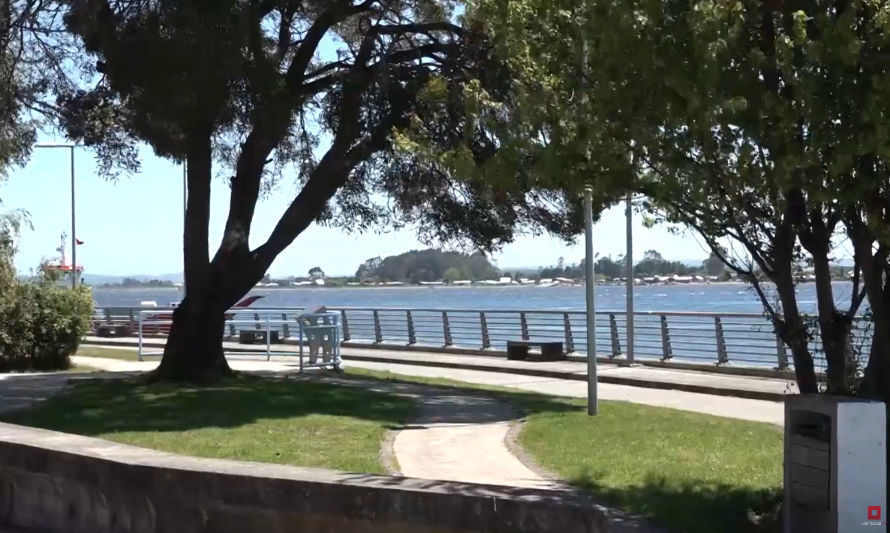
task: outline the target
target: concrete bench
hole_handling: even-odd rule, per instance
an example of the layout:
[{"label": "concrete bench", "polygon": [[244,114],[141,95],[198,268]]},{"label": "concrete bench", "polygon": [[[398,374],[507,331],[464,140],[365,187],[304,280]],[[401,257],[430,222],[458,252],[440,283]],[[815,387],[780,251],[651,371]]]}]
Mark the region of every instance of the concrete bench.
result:
[{"label": "concrete bench", "polygon": [[[556,361],[566,359],[562,342],[556,341],[530,340],[507,340],[507,359],[512,360]],[[531,351],[531,347],[537,347],[541,351],[535,352]]]}]

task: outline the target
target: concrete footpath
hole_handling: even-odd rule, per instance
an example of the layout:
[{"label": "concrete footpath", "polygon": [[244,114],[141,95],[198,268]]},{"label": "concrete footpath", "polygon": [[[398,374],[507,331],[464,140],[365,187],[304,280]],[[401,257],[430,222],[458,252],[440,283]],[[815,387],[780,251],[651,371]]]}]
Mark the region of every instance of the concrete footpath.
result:
[{"label": "concrete footpath", "polygon": [[[787,394],[796,394],[798,390],[794,381],[787,377],[769,376],[768,368],[751,370],[761,375],[742,375],[735,372],[741,369],[722,367],[705,370],[692,369],[681,363],[672,368],[670,362],[659,366],[642,365],[628,366],[602,360],[598,365],[598,382],[603,383],[763,400],[782,401]],[[343,358],[351,362],[367,362],[506,373],[537,377],[586,382],[587,368],[586,362],[574,360],[544,362],[508,360],[504,354],[494,352],[490,355],[457,354],[438,351],[423,351],[418,348],[403,350],[358,347],[347,345],[342,348]],[[86,343],[106,346],[137,347],[137,339],[132,337],[118,338],[87,337]],[[227,341],[224,348],[234,354],[246,350],[265,351],[265,346],[251,346]],[[274,353],[298,353],[298,346],[286,344],[272,345]],[[147,349],[158,351],[163,347],[164,339],[147,339],[144,344]]]}]

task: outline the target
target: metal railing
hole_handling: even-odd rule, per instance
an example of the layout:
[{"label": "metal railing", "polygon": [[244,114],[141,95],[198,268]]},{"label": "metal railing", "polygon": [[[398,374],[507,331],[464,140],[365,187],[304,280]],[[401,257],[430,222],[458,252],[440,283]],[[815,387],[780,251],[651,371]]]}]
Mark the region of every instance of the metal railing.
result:
[{"label": "metal railing", "polygon": [[[568,355],[586,356],[586,321],[584,311],[530,310],[494,310],[337,307],[328,309],[340,313],[343,341],[352,346],[384,347],[394,349],[424,349],[476,353],[503,352],[509,339],[561,341]],[[775,333],[769,321],[761,315],[749,313],[635,312],[634,359],[627,358],[626,313],[616,311],[597,311],[596,334],[599,356],[627,363],[642,362],[678,362],[714,366],[730,365],[785,370],[791,367],[787,349]],[[262,355],[294,355],[294,351],[276,345],[296,343],[299,308],[244,308],[227,312],[225,341],[236,342],[248,331],[264,332],[264,350],[239,350],[239,353]],[[142,337],[166,335],[172,319],[172,310],[153,308],[108,308],[114,312],[97,308],[96,322],[132,326],[131,332],[140,337],[140,353],[147,356],[158,354],[142,349]],[[854,343],[862,350],[867,350],[870,342],[870,322],[860,319],[854,326]],[[818,367],[824,367],[818,336],[810,342]]]}]

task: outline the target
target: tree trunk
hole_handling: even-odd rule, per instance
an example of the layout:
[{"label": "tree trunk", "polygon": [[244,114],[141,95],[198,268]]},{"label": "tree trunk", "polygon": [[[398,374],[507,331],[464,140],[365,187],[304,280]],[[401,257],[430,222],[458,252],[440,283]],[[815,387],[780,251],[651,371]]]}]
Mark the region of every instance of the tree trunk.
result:
[{"label": "tree trunk", "polygon": [[838,311],[834,298],[828,254],[828,236],[822,235],[822,242],[816,243],[821,249],[813,253],[818,313],[819,332],[826,362],[827,394],[847,395],[853,393],[855,372],[850,335],[852,326],[852,318]]},{"label": "tree trunk", "polygon": [[232,373],[225,358],[222,344],[225,324],[225,309],[209,301],[201,301],[188,296],[178,308],[174,310],[174,320],[165,347],[162,361],[156,375],[161,379],[176,381],[187,381],[203,383],[213,382]]}]

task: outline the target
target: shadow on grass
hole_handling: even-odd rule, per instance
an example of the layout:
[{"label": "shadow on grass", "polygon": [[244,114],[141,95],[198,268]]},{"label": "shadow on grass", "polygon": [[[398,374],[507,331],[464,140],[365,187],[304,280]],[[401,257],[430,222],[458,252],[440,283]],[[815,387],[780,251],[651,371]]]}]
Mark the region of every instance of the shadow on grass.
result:
[{"label": "shadow on grass", "polygon": [[619,505],[643,515],[654,517],[672,531],[695,533],[725,532],[730,533],[781,533],[781,489],[748,489],[726,483],[700,483],[669,481],[663,477],[649,476],[642,484],[620,489],[604,486],[598,483],[596,473],[586,472],[568,481],[572,485],[595,495],[605,503]]},{"label": "shadow on grass", "polygon": [[270,380],[242,375],[210,386],[192,386],[164,383],[148,383],[142,378],[99,380],[90,380],[75,384],[72,390],[44,401],[29,409],[0,415],[2,421],[85,435],[97,435],[120,432],[154,432],[179,431],[206,428],[233,428],[264,419],[291,418],[314,415],[334,415],[379,422],[384,424],[397,425],[405,421],[413,409],[411,401],[394,395],[355,387],[287,380]]}]

